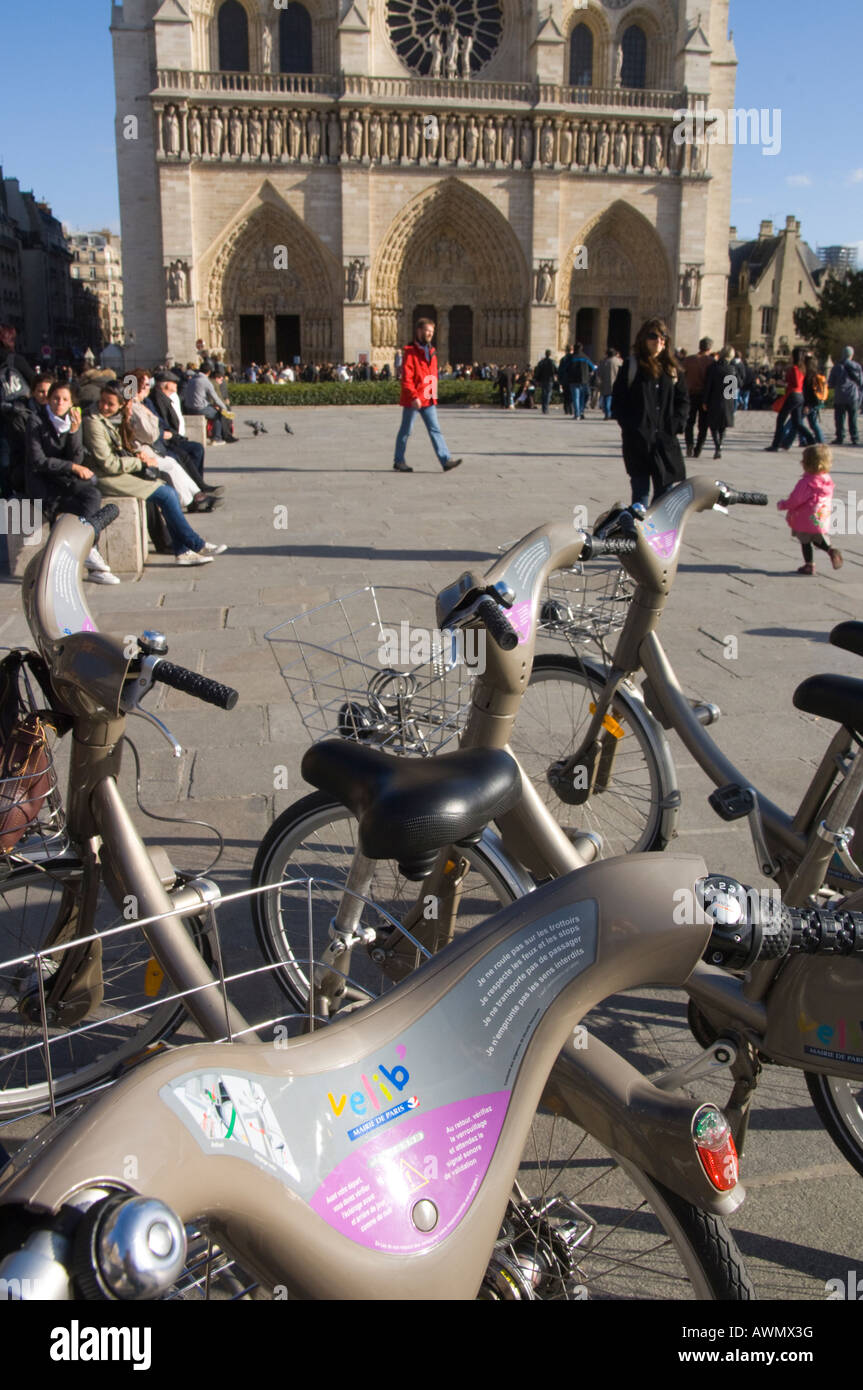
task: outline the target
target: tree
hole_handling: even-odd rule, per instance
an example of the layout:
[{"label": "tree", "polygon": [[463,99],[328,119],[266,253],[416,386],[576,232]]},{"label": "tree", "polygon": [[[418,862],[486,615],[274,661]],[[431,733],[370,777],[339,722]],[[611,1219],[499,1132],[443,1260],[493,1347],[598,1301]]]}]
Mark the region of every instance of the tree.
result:
[{"label": "tree", "polygon": [[843,280],[829,273],[824,280],[817,308],[807,304],[794,312],[795,327],[799,336],[815,345],[821,357],[840,358],[843,346],[852,344],[858,357],[863,349],[863,271],[849,273]]}]

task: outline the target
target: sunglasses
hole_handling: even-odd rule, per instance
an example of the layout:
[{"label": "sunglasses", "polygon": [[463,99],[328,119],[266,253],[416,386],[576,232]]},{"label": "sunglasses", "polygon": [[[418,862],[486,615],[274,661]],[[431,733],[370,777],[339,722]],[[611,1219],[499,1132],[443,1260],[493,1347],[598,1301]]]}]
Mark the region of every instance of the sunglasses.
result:
[{"label": "sunglasses", "polygon": [[647,340],[655,340],[666,341],[665,336],[659,333],[651,332],[646,335]]}]

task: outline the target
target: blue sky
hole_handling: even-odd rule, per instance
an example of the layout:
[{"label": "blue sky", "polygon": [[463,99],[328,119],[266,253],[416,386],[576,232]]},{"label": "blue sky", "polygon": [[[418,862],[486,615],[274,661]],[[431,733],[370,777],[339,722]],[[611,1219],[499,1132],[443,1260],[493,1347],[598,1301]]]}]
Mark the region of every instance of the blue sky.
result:
[{"label": "blue sky", "polygon": [[[768,216],[781,226],[790,212],[801,220],[803,237],[811,244],[858,243],[863,268],[863,141],[861,137],[861,52],[863,48],[863,0],[831,0],[822,8],[806,0],[730,0],[730,17],[738,59],[736,105],[781,112],[781,152],[766,157],[757,146],[736,146],[731,220],[741,236],[756,234],[760,220]],[[119,228],[113,125],[113,80],[109,0],[41,0],[36,8],[5,2],[2,25],[4,51],[0,159],[4,172],[49,201],[56,215],[74,229]]]}]

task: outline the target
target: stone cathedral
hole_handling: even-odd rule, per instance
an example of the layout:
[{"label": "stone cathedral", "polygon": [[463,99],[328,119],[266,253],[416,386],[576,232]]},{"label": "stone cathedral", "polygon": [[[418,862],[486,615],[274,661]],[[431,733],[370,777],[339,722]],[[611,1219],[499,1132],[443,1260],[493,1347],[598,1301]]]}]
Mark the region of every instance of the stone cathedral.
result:
[{"label": "stone cathedral", "polygon": [[691,351],[704,333],[721,341],[725,319],[732,146],[677,138],[683,110],[733,108],[736,59],[728,27],[728,0],[151,0],[121,0],[111,12],[117,101],[116,127],[125,273],[125,318],[135,360],[192,359],[199,338],[233,365],[266,360],[391,361],[421,313],[435,318],[440,361],[529,362],[578,338],[597,357],[610,343],[626,352],[643,317],[667,316],[675,343]]}]

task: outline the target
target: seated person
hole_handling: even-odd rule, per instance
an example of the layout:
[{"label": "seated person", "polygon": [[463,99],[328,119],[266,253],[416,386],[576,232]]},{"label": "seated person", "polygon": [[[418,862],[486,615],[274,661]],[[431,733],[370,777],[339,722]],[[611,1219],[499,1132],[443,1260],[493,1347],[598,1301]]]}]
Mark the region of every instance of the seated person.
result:
[{"label": "seated person", "polygon": [[124,420],[122,387],[116,381],[103,386],[96,409],[84,417],[83,426],[85,461],[98,476],[100,490],[105,497],[126,496],[153,500],[162,515],[173,544],[176,563],[183,566],[198,565],[211,562],[215,556],[224,552],[228,547],[204,541],[186,522],[177,495],[171,486],[161,481],[154,466],[159,460],[150,450],[142,449],[140,454],[135,453],[128,423]]},{"label": "seated person", "polygon": [[192,370],[188,376],[182,391],[182,408],[186,414],[204,416],[212,425],[212,442],[215,447],[224,443],[223,415],[226,413],[224,403],[215,390],[208,376],[201,370]]},{"label": "seated person", "polygon": [[[157,415],[161,423],[161,439],[168,453],[185,466],[190,462],[203,481],[205,450],[203,445],[188,438],[185,432],[186,427],[178,391],[179,379],[173,371],[159,370],[153,376],[153,386],[145,403],[149,409]],[[211,491],[202,480],[201,491]]]},{"label": "seated person", "polygon": [[[46,401],[36,404],[27,422],[25,454],[25,485],[27,498],[41,501],[44,519],[52,523],[58,515],[67,513],[90,519],[104,505],[92,470],[84,465],[80,410],[73,408],[69,386],[39,378],[38,386]],[[120,583],[94,545],[86,559],[87,578],[96,583],[115,584]]]},{"label": "seated person", "polygon": [[142,448],[147,448],[158,457],[157,467],[164,480],[166,475],[177,492],[184,509],[194,512],[208,512],[223,504],[221,496],[223,488],[204,490],[203,480],[189,458],[182,462],[169,454],[161,438],[162,430],[158,416],[145,405],[152,384],[149,374],[142,369],[137,369],[131,374],[137,385],[137,393],[124,405],[124,417],[128,424],[135,452],[140,453]]}]

